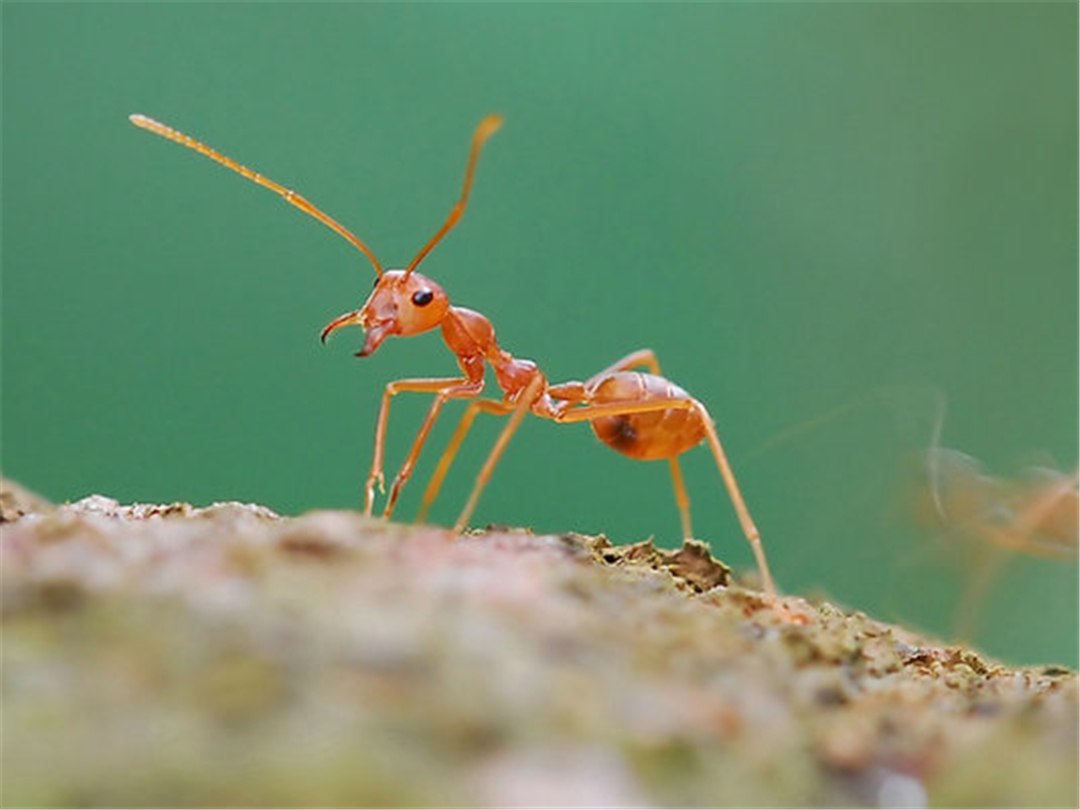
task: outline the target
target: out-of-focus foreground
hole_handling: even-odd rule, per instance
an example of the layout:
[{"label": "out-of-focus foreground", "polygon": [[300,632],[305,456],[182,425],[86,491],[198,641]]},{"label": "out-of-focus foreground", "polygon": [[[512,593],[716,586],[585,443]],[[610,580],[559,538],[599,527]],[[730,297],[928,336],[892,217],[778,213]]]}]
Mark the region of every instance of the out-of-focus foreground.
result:
[{"label": "out-of-focus foreground", "polygon": [[3,498],[4,804],[14,806],[655,805],[1076,806],[1078,677],[1063,667],[1010,670],[968,649],[949,647],[828,604],[787,597],[787,622],[696,543],[670,553],[643,543],[614,548],[602,538],[495,531],[462,537],[431,527],[406,527],[327,510],[289,519],[250,504],[125,506],[98,495],[60,508],[33,501],[8,485]]}]

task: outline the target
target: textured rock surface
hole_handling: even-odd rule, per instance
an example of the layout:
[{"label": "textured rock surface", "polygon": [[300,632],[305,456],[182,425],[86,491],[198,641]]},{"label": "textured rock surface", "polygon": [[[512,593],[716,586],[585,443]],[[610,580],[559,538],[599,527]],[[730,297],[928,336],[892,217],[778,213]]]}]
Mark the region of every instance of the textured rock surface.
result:
[{"label": "textured rock surface", "polygon": [[948,647],[837,607],[788,598],[786,621],[697,544],[666,553],[646,544],[614,548],[601,538],[540,536],[510,530],[458,537],[441,529],[388,524],[346,512],[319,512],[289,519],[251,505],[121,505],[98,496],[57,508],[6,489],[3,500],[3,803],[7,806],[588,805],[1077,806],[1077,674],[1057,667],[1010,670],[967,649]]}]

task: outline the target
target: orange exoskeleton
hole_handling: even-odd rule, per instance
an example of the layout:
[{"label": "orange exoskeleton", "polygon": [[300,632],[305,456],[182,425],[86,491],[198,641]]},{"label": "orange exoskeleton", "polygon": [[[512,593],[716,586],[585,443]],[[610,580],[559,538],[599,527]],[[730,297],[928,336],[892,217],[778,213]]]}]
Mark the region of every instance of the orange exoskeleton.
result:
[{"label": "orange exoskeleton", "polygon": [[[419,519],[425,518],[456,455],[478,412],[510,417],[485,462],[454,529],[464,529],[500,457],[527,412],[559,423],[588,422],[602,442],[635,460],[667,459],[669,465],[685,538],[692,535],[689,505],[678,456],[705,440],[711,450],[743,530],[753,550],[767,596],[775,604],[776,592],[758,531],[746,505],[706,406],[662,376],[656,356],[649,349],[634,351],[586,380],[551,384],[534,361],[514,357],[498,345],[492,323],[479,312],[451,305],[448,295],[438,283],[416,271],[417,266],[460,219],[466,208],[479,155],[486,140],[500,128],[503,119],[495,114],[485,118],[474,132],[461,195],[444,224],[403,270],[384,270],[372,251],[359,238],[301,196],[178,131],[142,115],[132,115],[131,123],[192,149],[282,196],[286,201],[325,224],[362,251],[377,273],[375,288],[363,306],[333,319],[322,331],[323,340],[339,328],[356,324],[367,331],[359,357],[372,355],[389,336],[408,337],[439,328],[447,347],[454,354],[462,374],[449,378],[411,378],[390,382],[385,389],[376,426],[373,460],[364,488],[364,514],[371,514],[377,486],[382,489],[385,441],[391,400],[401,392],[429,393],[435,397],[403,464],[392,483],[383,513],[388,518],[446,401],[453,399],[471,400],[425,491]],[[491,368],[503,396],[498,399],[482,398],[486,366]]]}]

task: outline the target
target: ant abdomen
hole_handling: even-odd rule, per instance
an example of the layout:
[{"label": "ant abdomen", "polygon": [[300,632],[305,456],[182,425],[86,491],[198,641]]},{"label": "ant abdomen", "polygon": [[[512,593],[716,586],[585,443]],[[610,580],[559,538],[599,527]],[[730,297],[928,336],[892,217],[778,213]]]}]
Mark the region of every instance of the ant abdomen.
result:
[{"label": "ant abdomen", "polygon": [[[705,436],[705,429],[701,414],[697,409],[684,407],[600,417],[589,422],[597,437],[611,448],[627,456],[641,460],[667,459],[677,456],[699,444]],[[616,372],[596,382],[590,393],[589,402],[593,405],[626,402],[646,402],[652,400],[692,400],[687,392],[665,378],[642,372]]]}]

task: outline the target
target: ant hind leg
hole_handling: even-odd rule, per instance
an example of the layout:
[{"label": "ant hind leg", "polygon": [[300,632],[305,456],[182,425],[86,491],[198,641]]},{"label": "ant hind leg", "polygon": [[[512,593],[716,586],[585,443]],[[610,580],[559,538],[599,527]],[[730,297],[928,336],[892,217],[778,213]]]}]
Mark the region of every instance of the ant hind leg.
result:
[{"label": "ant hind leg", "polygon": [[653,375],[662,376],[659,364],[655,354],[652,349],[641,349],[630,353],[617,361],[591,376],[585,384],[589,385],[614,373],[631,370],[640,367],[646,367]]},{"label": "ant hind leg", "polygon": [[694,410],[699,414],[705,428],[707,440],[747,540],[752,548],[768,601],[775,605],[779,604],[777,592],[767,561],[759,532],[750,514],[716,430],[711,416],[705,406],[691,397],[681,398],[641,400],[630,400],[589,405],[569,410],[557,417],[556,421],[562,423],[588,421],[607,416],[618,416],[670,409]]},{"label": "ant hind leg", "polygon": [[686,490],[680,464],[677,457],[671,457],[669,461],[676,503],[680,513],[684,540],[688,540],[693,538],[692,526],[690,512],[690,502]]}]

